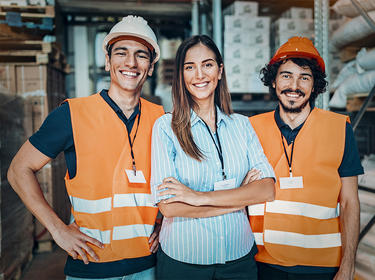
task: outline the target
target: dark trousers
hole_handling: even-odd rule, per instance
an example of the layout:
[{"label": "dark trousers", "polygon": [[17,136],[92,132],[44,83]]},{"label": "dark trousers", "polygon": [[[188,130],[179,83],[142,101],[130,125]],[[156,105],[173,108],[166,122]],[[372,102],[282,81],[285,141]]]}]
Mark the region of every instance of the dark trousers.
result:
[{"label": "dark trousers", "polygon": [[334,277],[336,273],[335,272],[329,273],[311,273],[307,274],[303,273],[297,273],[287,272],[276,268],[271,266],[264,263],[257,262],[258,270],[258,279],[261,280],[332,280]]},{"label": "dark trousers", "polygon": [[157,280],[223,280],[257,280],[257,268],[254,256],[256,253],[253,248],[251,252],[245,256],[239,259],[227,262],[224,264],[200,265],[181,262],[169,257],[163,252],[160,247],[157,254],[156,277]]}]

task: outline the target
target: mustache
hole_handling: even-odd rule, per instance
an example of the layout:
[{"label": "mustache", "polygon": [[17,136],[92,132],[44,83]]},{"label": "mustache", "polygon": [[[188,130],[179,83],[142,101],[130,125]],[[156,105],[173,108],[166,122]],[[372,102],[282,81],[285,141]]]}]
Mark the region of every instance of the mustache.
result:
[{"label": "mustache", "polygon": [[299,89],[293,90],[290,88],[284,90],[283,91],[282,89],[281,94],[291,93],[289,92],[294,92],[299,94],[303,96],[303,98],[306,94],[302,91]]}]

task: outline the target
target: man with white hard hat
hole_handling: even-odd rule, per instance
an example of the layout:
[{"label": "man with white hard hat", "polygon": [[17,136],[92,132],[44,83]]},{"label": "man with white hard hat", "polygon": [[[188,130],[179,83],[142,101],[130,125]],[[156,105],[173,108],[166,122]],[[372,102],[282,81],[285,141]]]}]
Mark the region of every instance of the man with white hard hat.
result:
[{"label": "man with white hard hat", "polygon": [[[154,121],[164,113],[162,107],[140,98],[142,88],[148,76],[152,75],[154,67],[160,56],[160,51],[155,34],[142,17],[127,16],[114,26],[104,40],[103,49],[106,55],[105,69],[110,72],[111,81],[109,90],[104,90],[88,97],[69,99],[49,114],[39,130],[26,141],[14,158],[8,172],[8,180],[28,208],[49,231],[57,244],[69,254],[65,268],[66,279],[154,279],[155,252],[157,248],[158,241],[155,223],[158,210],[151,201],[149,181],[150,177],[150,151],[151,133]],[[63,150],[67,164],[66,187],[72,206],[73,223],[66,225],[56,214],[44,198],[35,173],[58,155]]]}]

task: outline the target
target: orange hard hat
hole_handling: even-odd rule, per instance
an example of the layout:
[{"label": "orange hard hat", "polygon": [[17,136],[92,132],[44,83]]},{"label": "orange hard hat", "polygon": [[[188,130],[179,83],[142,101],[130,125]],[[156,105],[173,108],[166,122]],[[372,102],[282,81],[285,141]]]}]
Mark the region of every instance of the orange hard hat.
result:
[{"label": "orange hard hat", "polygon": [[312,58],[317,60],[318,64],[323,72],[325,72],[325,64],[323,59],[313,44],[311,40],[305,37],[290,37],[287,42],[280,47],[270,61],[269,64],[273,64],[281,60],[288,58]]}]

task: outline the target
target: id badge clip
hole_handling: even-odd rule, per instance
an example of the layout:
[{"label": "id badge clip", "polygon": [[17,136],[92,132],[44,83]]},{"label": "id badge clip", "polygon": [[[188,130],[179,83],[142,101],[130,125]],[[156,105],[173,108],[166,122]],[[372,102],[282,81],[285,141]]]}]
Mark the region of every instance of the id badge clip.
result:
[{"label": "id badge clip", "polygon": [[280,189],[299,189],[303,188],[303,177],[301,176],[293,177],[293,175],[291,171],[289,177],[279,177],[280,185]]},{"label": "id badge clip", "polygon": [[125,171],[127,175],[128,179],[130,183],[146,183],[146,180],[144,175],[142,171],[143,170],[137,170],[131,169],[133,170],[127,169]]}]

